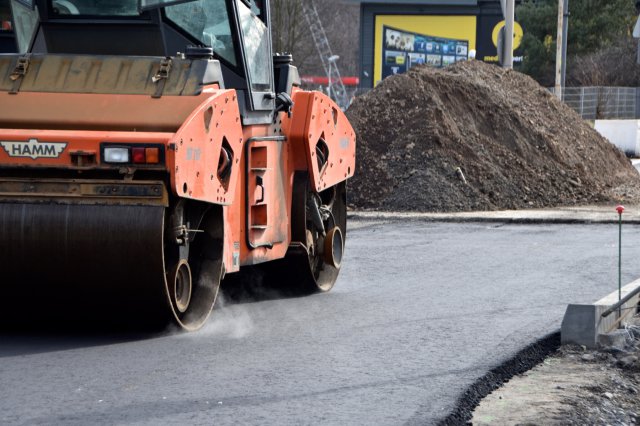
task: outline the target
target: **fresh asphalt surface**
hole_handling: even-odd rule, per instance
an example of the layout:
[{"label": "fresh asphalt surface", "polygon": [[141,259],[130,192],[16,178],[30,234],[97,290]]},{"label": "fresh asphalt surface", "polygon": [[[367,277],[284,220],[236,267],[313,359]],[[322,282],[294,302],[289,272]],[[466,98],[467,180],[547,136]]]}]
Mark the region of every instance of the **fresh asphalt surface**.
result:
[{"label": "fresh asphalt surface", "polygon": [[[300,298],[220,306],[202,331],[190,334],[174,333],[128,337],[0,334],[0,425],[62,424],[69,425],[106,424],[300,425],[305,424],[432,424],[452,410],[458,396],[478,378],[528,344],[559,328],[566,305],[571,302],[592,302],[617,288],[617,225],[523,225],[491,223],[437,223],[404,220],[385,223],[351,222],[343,268],[335,289],[329,294]],[[623,284],[640,277],[640,226],[625,225],[623,237]]]}]

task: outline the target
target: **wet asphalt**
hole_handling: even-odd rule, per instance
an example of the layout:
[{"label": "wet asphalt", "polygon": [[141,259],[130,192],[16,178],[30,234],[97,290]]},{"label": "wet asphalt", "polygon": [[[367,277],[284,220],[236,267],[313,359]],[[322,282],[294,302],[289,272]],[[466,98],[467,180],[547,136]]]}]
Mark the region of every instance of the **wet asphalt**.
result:
[{"label": "wet asphalt", "polygon": [[[296,299],[219,305],[203,331],[187,334],[170,331],[151,335],[48,335],[0,333],[0,425],[170,424],[227,425],[375,424],[379,425],[432,424],[449,414],[458,398],[474,381],[530,343],[558,329],[567,303],[592,302],[617,288],[617,225],[608,224],[556,224],[446,223],[387,218],[382,221],[350,221],[343,270],[332,293]],[[640,277],[640,226],[626,223],[623,232],[623,284]]]}]

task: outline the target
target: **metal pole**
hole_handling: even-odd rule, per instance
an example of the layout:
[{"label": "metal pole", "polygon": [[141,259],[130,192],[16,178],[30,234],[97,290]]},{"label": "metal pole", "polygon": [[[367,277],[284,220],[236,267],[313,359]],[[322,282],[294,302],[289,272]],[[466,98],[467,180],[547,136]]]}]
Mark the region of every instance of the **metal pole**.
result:
[{"label": "metal pole", "polygon": [[[618,282],[619,304],[622,298],[621,295],[621,246],[622,224],[622,214],[624,210],[624,206],[619,205],[615,208],[619,215],[619,250],[618,273]],[[621,318],[621,303],[618,312],[618,318]]]},{"label": "metal pole", "polygon": [[327,93],[329,97],[329,98],[334,99],[332,95],[332,81],[331,77],[332,73],[332,68],[331,70],[332,65],[333,65],[331,61],[329,61],[329,65],[327,73],[327,79],[328,77],[327,84]]},{"label": "metal pole", "polygon": [[566,74],[567,52],[568,30],[569,6],[569,0],[564,0],[563,15],[563,27],[562,48],[561,77],[561,85],[563,88],[566,87]]},{"label": "metal pole", "polygon": [[559,100],[562,100],[562,68],[563,60],[562,55],[563,33],[563,28],[564,0],[558,0],[558,17],[557,30],[556,63],[555,91],[555,93]]},{"label": "metal pole", "polygon": [[619,214],[619,252],[618,273],[618,278],[619,302],[621,299],[621,241],[622,219],[622,214]]},{"label": "metal pole", "polygon": [[514,18],[515,0],[506,0],[505,21],[504,46],[504,59],[503,68],[509,69],[513,69],[513,46]]}]

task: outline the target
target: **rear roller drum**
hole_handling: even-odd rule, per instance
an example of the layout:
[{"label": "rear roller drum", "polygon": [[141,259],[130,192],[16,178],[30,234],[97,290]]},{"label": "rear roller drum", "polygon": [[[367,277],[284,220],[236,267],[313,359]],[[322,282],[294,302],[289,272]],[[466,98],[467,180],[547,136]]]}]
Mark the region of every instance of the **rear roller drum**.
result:
[{"label": "rear roller drum", "polygon": [[294,182],[292,209],[292,243],[285,259],[265,265],[269,278],[268,282],[270,286],[284,289],[288,295],[306,295],[331,290],[338,276],[342,260],[346,230],[346,181],[319,193],[312,190],[307,173],[297,173]]}]

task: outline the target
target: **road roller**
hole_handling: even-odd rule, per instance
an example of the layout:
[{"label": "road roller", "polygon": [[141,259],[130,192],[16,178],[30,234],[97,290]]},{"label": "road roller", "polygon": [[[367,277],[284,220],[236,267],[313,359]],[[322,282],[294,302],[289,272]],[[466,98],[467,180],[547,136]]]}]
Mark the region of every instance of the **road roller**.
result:
[{"label": "road roller", "polygon": [[262,271],[264,283],[300,296],[332,289],[341,266],[346,232],[346,181],[355,171],[355,133],[341,109],[323,92],[301,90],[299,75],[290,55],[272,52],[269,0],[1,0],[5,31],[13,32],[14,53],[0,53],[0,276],[3,298],[0,320],[4,326],[63,324],[92,327],[161,328],[173,323],[188,332],[202,327],[210,316],[222,281],[241,282],[244,271]]}]

